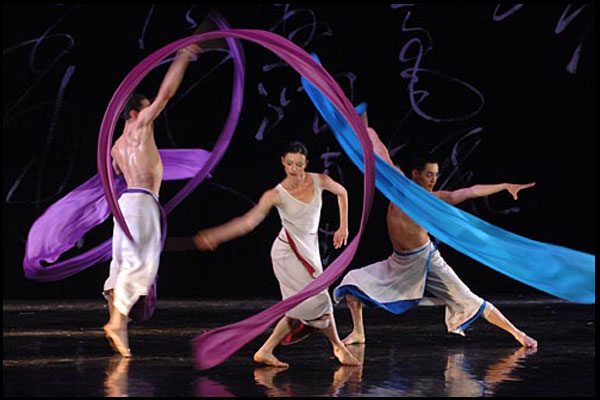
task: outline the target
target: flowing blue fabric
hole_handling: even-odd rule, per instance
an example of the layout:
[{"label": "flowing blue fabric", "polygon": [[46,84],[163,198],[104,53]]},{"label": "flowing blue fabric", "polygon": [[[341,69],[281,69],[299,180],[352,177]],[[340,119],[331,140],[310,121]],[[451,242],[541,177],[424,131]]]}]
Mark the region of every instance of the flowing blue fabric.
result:
[{"label": "flowing blue fabric", "polygon": [[[376,172],[376,187],[391,201],[415,221],[441,241],[495,270],[527,285],[563,299],[579,303],[595,303],[595,256],[590,254],[564,247],[532,240],[515,234],[492,225],[437,198],[407,178],[395,168],[377,156],[375,160]],[[364,172],[361,147],[354,132],[323,94],[302,76],[301,80],[304,89],[324,119],[329,125],[334,135],[350,159],[357,165],[360,170]],[[319,61],[317,56],[313,54],[313,58]]]}]

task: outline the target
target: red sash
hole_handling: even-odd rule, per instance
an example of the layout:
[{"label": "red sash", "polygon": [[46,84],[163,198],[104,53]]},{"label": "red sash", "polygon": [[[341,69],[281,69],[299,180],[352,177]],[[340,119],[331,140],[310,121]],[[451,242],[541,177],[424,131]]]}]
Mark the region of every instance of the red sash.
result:
[{"label": "red sash", "polygon": [[314,275],[316,271],[314,267],[307,261],[303,258],[297,249],[297,248],[291,236],[285,228],[284,229],[285,233],[288,240],[288,243],[295,254],[299,260],[306,269],[310,275],[310,276],[314,278]]}]

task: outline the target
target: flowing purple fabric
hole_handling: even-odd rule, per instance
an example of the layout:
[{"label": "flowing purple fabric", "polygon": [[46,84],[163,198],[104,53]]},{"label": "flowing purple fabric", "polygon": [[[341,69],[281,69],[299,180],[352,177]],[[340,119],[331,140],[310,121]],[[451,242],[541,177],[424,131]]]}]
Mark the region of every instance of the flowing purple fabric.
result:
[{"label": "flowing purple fabric", "polygon": [[[53,204],[35,221],[28,234],[23,265],[26,278],[38,281],[57,281],[73,275],[91,266],[110,259],[112,255],[112,238],[80,255],[54,263],[62,254],[72,248],[90,230],[103,222],[109,217],[110,213],[99,177],[96,175]],[[211,156],[209,152],[199,149],[171,149],[159,151],[164,167],[163,179],[167,181],[174,180],[188,179],[194,176],[204,167]],[[116,178],[116,191],[119,196],[126,188],[122,175]]]}]

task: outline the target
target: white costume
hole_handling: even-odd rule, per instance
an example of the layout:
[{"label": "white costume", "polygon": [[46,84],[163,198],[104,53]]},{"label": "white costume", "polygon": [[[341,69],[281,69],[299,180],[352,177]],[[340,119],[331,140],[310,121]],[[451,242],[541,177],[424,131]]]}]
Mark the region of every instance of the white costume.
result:
[{"label": "white costume", "polygon": [[[282,296],[285,299],[299,292],[318,275],[323,271],[319,250],[318,231],[322,202],[320,180],[318,174],[306,173],[314,181],[314,196],[310,203],[303,202],[295,198],[279,183],[276,187],[281,197],[281,205],[277,207],[283,227],[273,244],[271,254],[274,273],[279,283]],[[327,327],[328,321],[313,321],[327,313],[332,313],[333,309],[331,298],[326,289],[318,294],[307,299],[286,313],[288,317],[301,320],[305,324],[321,329]],[[307,262],[305,264],[300,260],[298,255]],[[294,252],[294,246],[298,253]],[[310,267],[305,265],[310,263]]]},{"label": "white costume", "polygon": [[110,266],[110,274],[104,285],[104,292],[114,288],[114,297],[113,304],[120,313],[127,315],[140,296],[148,295],[149,290],[154,282],[158,271],[161,249],[161,214],[159,209],[158,196],[147,189],[139,188],[129,188],[143,193],[123,193],[118,201],[128,227],[134,239],[134,243],[130,241],[115,219],[114,224],[112,247],[113,256]]},{"label": "white costume", "polygon": [[435,246],[429,241],[424,245],[410,251],[400,252],[396,251],[387,259],[362,268],[350,271],[334,291],[334,299],[338,303],[344,295],[349,294],[370,305],[375,305],[394,313],[399,314],[418,304],[426,305],[439,304],[446,304],[445,320],[448,331],[456,334],[464,335],[464,329],[483,312],[486,302],[481,298],[472,293],[451,268],[443,259]]}]

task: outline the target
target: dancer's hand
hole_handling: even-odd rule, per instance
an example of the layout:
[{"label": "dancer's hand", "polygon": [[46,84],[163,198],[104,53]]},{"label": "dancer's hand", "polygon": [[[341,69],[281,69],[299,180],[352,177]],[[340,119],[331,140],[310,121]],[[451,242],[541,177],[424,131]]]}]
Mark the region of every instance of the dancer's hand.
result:
[{"label": "dancer's hand", "polygon": [[507,184],[506,190],[512,195],[514,200],[518,200],[518,192],[521,190],[529,188],[534,186],[536,182],[531,182],[533,183],[523,184],[510,184],[512,183]]},{"label": "dancer's hand", "polygon": [[343,245],[347,245],[347,239],[349,234],[348,229],[344,227],[340,227],[335,233],[333,238],[334,248],[338,249],[339,248]]}]

